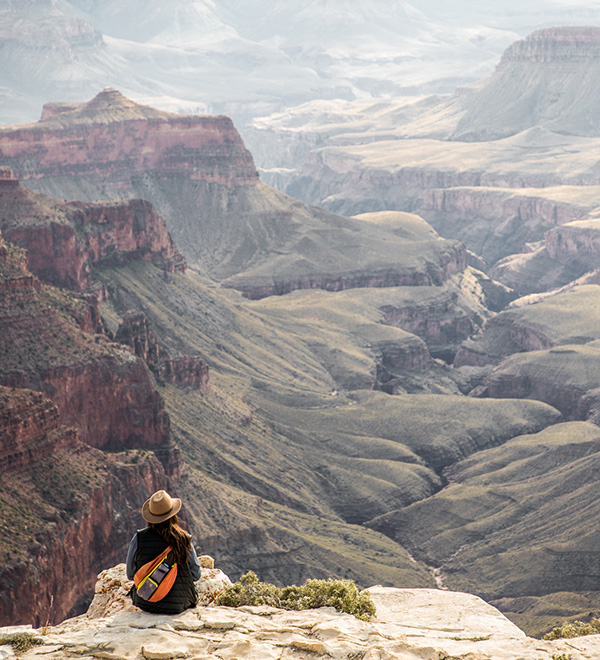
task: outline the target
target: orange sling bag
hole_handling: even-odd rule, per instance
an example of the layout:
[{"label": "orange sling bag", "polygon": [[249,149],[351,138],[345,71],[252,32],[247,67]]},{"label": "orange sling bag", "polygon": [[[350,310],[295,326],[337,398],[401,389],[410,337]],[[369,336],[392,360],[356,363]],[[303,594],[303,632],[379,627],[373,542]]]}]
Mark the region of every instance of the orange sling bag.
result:
[{"label": "orange sling bag", "polygon": [[177,563],[169,564],[167,557],[172,550],[170,545],[160,555],[150,562],[143,565],[134,575],[134,583],[138,596],[147,601],[152,602],[156,602],[162,599],[168,594],[176,579],[177,575]]}]

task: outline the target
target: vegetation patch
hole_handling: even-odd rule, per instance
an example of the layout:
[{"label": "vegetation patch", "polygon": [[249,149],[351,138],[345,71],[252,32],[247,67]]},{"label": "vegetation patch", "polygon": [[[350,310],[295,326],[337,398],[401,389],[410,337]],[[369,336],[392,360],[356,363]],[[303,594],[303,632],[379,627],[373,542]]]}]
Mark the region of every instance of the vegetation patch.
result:
[{"label": "vegetation patch", "polygon": [[18,652],[25,652],[34,646],[38,646],[43,644],[42,640],[33,636],[32,634],[25,632],[15,633],[3,636],[0,636],[0,646],[9,645],[13,647]]},{"label": "vegetation patch", "polygon": [[562,626],[553,628],[551,632],[547,633],[544,637],[545,640],[554,640],[562,638],[572,638],[595,634],[600,634],[600,619],[595,618],[587,622],[585,622],[578,620],[571,622],[565,622]]},{"label": "vegetation patch", "polygon": [[216,605],[232,607],[265,605],[290,610],[303,610],[324,607],[333,607],[338,611],[354,615],[359,619],[368,621],[375,615],[376,609],[368,591],[360,591],[352,580],[309,580],[302,586],[293,585],[281,588],[269,583],[260,582],[255,573],[251,571],[241,577],[239,581],[229,587],[216,598]]}]

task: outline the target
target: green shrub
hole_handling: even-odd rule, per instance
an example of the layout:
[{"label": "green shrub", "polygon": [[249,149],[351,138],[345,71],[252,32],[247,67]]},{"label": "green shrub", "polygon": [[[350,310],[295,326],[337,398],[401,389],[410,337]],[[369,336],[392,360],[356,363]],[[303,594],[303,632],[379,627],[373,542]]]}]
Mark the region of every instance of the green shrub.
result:
[{"label": "green shrub", "polygon": [[593,619],[587,623],[580,621],[566,622],[560,627],[556,627],[544,636],[544,640],[553,640],[563,638],[572,638],[595,634],[600,634],[600,619]]},{"label": "green shrub", "polygon": [[26,632],[21,633],[15,633],[4,636],[0,636],[0,646],[5,645],[11,645],[16,651],[21,652],[27,651],[34,646],[44,643],[40,639],[35,637],[31,634]]},{"label": "green shrub", "polygon": [[282,588],[269,583],[260,582],[257,576],[251,571],[241,577],[239,581],[230,586],[217,597],[216,604],[221,606],[236,607],[247,605],[266,605],[289,610],[301,610],[325,607],[333,607],[338,611],[344,612],[366,621],[376,614],[376,609],[368,591],[360,591],[352,580],[310,580],[301,586],[294,585]]}]

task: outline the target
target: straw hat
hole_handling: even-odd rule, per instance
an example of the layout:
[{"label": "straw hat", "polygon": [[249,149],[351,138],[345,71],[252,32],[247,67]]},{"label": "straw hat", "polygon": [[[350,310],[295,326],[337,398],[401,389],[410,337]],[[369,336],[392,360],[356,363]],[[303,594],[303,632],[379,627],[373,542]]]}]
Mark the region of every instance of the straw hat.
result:
[{"label": "straw hat", "polygon": [[154,523],[160,523],[170,518],[178,513],[181,508],[181,500],[178,498],[171,498],[169,494],[163,490],[159,490],[152,495],[144,504],[142,508],[142,516],[147,522]]}]

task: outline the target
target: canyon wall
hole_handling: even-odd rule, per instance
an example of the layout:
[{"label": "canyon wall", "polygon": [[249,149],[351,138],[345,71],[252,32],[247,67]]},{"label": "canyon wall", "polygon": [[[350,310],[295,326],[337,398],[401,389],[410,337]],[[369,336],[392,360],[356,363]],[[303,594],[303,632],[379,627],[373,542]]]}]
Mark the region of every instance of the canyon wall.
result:
[{"label": "canyon wall", "polygon": [[0,546],[6,559],[0,572],[3,587],[0,599],[0,624],[7,625],[30,623],[41,625],[60,621],[70,614],[79,612],[92,597],[95,575],[109,561],[122,561],[124,548],[137,524],[137,513],[147,494],[166,485],[168,480],[161,464],[152,454],[143,455],[137,463],[118,455],[109,455],[89,447],[79,439],[77,429],[64,426],[57,406],[41,395],[30,390],[0,387],[0,460],[3,483],[2,493],[3,519],[6,529],[0,536]]},{"label": "canyon wall", "polygon": [[[179,115],[159,111],[132,103],[115,90],[106,88],[87,104],[46,105],[40,122],[16,128],[0,129],[0,152],[3,164],[13,168],[17,176],[23,180],[54,177],[77,177],[85,175],[108,181],[125,192],[136,174],[152,171],[164,176],[183,172],[192,179],[229,186],[254,185],[258,180],[252,159],[228,117]],[[90,151],[96,156],[90,159]]]},{"label": "canyon wall", "polygon": [[152,261],[168,272],[185,271],[185,260],[175,247],[163,220],[156,212],[150,203],[137,199],[124,202],[102,203],[62,202],[30,191],[20,185],[9,169],[4,169],[0,178],[0,199],[3,209],[0,227],[5,238],[27,249],[29,269],[40,278],[52,284],[76,290],[83,290],[92,284],[91,269],[100,267],[108,261],[115,265],[129,260],[140,259]]},{"label": "canyon wall", "polygon": [[507,285],[512,287],[522,295],[550,291],[580,280],[597,269],[600,256],[600,221],[596,216],[596,212],[592,212],[586,218],[549,229],[545,234],[543,242],[532,247],[530,252],[509,256],[501,260],[490,269],[490,274]]},{"label": "canyon wall", "polygon": [[[153,490],[167,487],[181,476],[182,458],[171,444],[169,418],[145,362],[107,338],[95,296],[72,294],[40,283],[28,270],[26,251],[0,238],[0,464],[2,471],[1,499],[4,527],[0,535],[0,548],[10,557],[0,575],[4,586],[0,600],[0,622],[8,623],[57,621],[80,609],[91,596],[95,574],[107,562],[121,559],[132,531],[138,524],[138,508]],[[135,452],[135,446],[152,451]],[[96,448],[120,452],[108,454]]]}]

